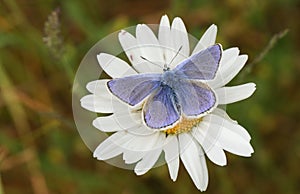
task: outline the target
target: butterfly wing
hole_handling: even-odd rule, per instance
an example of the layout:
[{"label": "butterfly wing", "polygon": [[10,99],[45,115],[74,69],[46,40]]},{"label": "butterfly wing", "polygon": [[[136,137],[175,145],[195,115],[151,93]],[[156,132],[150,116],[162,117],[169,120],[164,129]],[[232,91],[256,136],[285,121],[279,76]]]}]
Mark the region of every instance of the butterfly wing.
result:
[{"label": "butterfly wing", "polygon": [[202,114],[210,111],[216,104],[216,96],[214,92],[205,84],[198,81],[188,80],[182,80],[175,85],[174,90],[175,93],[178,98],[179,103],[181,107],[182,112],[187,116],[195,117],[199,117]]},{"label": "butterfly wing", "polygon": [[178,121],[180,117],[180,109],[178,106],[178,101],[176,96],[172,88],[166,85],[162,85],[154,94],[149,97],[143,109],[143,114],[144,120],[147,126],[154,129],[159,129],[164,128],[170,126]]},{"label": "butterfly wing", "polygon": [[160,76],[162,75],[156,74],[138,74],[140,75],[136,75],[128,76],[123,78],[119,78],[111,80],[107,83],[108,88],[111,92],[113,94],[120,99],[125,102],[132,106],[136,105],[142,101],[148,96],[156,89],[160,86],[161,82],[160,81]]},{"label": "butterfly wing", "polygon": [[182,78],[191,79],[210,80],[214,78],[220,62],[222,51],[221,45],[220,44],[216,44],[214,45],[209,47],[193,55],[181,63],[173,70],[175,74]]}]

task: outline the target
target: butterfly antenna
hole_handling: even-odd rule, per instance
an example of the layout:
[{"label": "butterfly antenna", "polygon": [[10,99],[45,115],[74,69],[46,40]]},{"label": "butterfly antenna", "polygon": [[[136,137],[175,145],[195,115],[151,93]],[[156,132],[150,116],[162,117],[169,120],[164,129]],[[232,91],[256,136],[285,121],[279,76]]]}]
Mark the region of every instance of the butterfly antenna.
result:
[{"label": "butterfly antenna", "polygon": [[170,66],[170,65],[174,60],[177,56],[181,50],[183,46],[180,46],[175,55],[169,63],[168,65],[166,65],[165,64],[165,69],[168,69],[168,66]]},{"label": "butterfly antenna", "polygon": [[148,62],[161,68],[161,66],[153,62],[142,56],[140,56],[142,59]]}]

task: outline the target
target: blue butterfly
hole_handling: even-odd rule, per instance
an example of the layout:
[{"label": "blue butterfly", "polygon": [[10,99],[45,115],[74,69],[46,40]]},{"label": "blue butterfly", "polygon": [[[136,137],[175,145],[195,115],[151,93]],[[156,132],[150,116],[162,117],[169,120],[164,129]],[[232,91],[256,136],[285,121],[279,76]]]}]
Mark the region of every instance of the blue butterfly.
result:
[{"label": "blue butterfly", "polygon": [[135,106],[143,103],[142,113],[145,124],[152,129],[165,129],[173,126],[179,122],[181,117],[184,116],[188,118],[199,118],[216,106],[216,97],[214,92],[204,83],[200,80],[210,80],[214,78],[218,69],[222,52],[221,44],[216,44],[191,56],[183,61],[172,70],[166,67],[164,69],[163,73],[159,74],[160,73],[139,74],[110,80],[107,85],[112,94],[131,106]]}]

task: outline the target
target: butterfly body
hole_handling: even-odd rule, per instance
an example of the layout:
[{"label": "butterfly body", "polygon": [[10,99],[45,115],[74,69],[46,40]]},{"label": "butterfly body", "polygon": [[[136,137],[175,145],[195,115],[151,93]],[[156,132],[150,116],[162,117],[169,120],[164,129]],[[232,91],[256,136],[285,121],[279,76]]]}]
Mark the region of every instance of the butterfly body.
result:
[{"label": "butterfly body", "polygon": [[145,124],[149,127],[153,129],[165,130],[180,121],[180,118],[185,117],[199,118],[213,109],[216,105],[216,96],[212,89],[203,82],[203,80],[213,79],[218,68],[221,56],[221,46],[216,44],[188,58],[171,70],[167,68],[163,68],[163,73],[159,74],[140,74],[114,79],[108,82],[108,89],[118,98],[131,106],[136,106],[140,104],[143,104],[142,112]]},{"label": "butterfly body", "polygon": [[177,82],[180,82],[181,78],[178,76],[172,71],[166,71],[162,74],[161,79],[161,83],[164,85],[168,85],[170,87],[174,89],[176,86],[176,85],[180,84]]}]

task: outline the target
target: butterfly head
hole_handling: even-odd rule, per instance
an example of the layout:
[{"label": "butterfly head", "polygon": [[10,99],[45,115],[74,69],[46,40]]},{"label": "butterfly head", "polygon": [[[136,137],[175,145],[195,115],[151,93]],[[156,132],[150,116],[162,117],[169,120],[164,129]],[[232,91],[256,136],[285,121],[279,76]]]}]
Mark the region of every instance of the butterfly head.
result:
[{"label": "butterfly head", "polygon": [[163,69],[163,73],[164,72],[170,71],[170,67],[167,67],[169,66],[165,64]]}]

